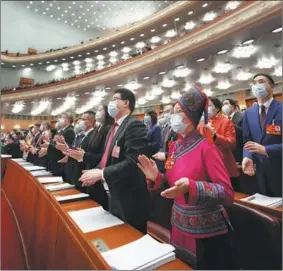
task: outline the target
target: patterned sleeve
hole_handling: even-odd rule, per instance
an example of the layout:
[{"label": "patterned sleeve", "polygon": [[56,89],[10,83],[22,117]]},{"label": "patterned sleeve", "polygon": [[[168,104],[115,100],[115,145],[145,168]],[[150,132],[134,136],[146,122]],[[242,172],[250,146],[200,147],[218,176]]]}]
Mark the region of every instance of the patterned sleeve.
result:
[{"label": "patterned sleeve", "polygon": [[194,180],[190,179],[189,187],[188,204],[193,205],[200,205],[208,203],[219,204],[231,204],[233,201],[234,193],[228,173],[224,165],[223,159],[215,145],[211,145],[203,151],[203,161],[208,178],[212,182]]},{"label": "patterned sleeve", "polygon": [[148,190],[152,191],[157,190],[159,189],[162,183],[167,181],[166,175],[165,174],[161,174],[159,171],[159,173],[156,180],[154,181],[156,182],[152,182],[152,181],[148,183],[147,184]]}]

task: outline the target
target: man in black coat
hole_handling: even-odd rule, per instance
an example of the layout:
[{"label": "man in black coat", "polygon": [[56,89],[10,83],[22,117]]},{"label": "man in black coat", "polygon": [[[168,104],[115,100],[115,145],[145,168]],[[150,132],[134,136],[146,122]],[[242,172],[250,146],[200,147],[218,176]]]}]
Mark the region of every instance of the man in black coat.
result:
[{"label": "man in black coat", "polygon": [[104,153],[98,169],[85,171],[80,180],[83,186],[89,186],[101,180],[109,198],[109,209],[111,213],[145,234],[147,231],[147,222],[149,215],[150,204],[149,203],[149,195],[144,175],[139,169],[137,165],[139,155],[147,152],[147,130],[144,124],[135,117],[131,115],[135,108],[135,96],[129,89],[118,89],[115,92],[108,106],[109,115],[113,117],[115,121],[109,132],[105,145]]},{"label": "man in black coat", "polygon": [[236,134],[236,147],[233,153],[236,160],[236,162],[240,163],[242,162],[243,152],[243,135],[242,137],[243,131],[243,127],[242,129],[243,121],[243,114],[237,111],[237,105],[235,101],[231,99],[227,99],[223,101],[223,105],[222,110],[225,116],[233,122],[235,128]]},{"label": "man in black coat", "polygon": [[73,121],[73,115],[67,112],[63,113],[59,122],[62,128],[59,133],[59,134],[54,137],[54,140],[52,140],[44,147],[48,147],[47,151],[49,162],[50,169],[53,174],[57,176],[63,176],[64,172],[64,165],[63,165],[57,162],[60,160],[64,157],[64,154],[59,150],[56,147],[57,142],[61,143],[65,142],[70,146],[74,140],[75,136],[74,130],[72,125]]}]

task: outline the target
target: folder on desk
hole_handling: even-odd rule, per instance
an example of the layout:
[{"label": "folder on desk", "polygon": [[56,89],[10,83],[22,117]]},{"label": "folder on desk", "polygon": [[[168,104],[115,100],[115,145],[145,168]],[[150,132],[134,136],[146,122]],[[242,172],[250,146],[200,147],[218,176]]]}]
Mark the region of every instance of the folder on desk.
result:
[{"label": "folder on desk", "polygon": [[68,213],[81,230],[85,233],[111,227],[118,225],[124,224],[124,222],[110,213],[105,210],[101,207],[93,207],[95,208],[90,208],[82,210],[69,212]]},{"label": "folder on desk", "polygon": [[25,162],[27,161],[22,158],[14,158],[12,159],[11,160],[18,163],[21,162]]},{"label": "folder on desk", "polygon": [[257,193],[248,197],[240,199],[243,201],[252,203],[271,208],[276,208],[282,206],[282,198],[276,197],[270,197]]},{"label": "folder on desk", "polygon": [[168,262],[175,260],[175,255],[174,251],[175,249],[172,245],[160,243],[147,234],[141,238],[135,241],[120,247],[101,253],[106,262],[114,269],[119,270],[151,270],[160,266]]},{"label": "folder on desk", "polygon": [[36,177],[43,176],[52,176],[52,173],[45,170],[41,170],[39,171],[34,171],[30,172],[30,174]]},{"label": "folder on desk", "polygon": [[13,156],[11,155],[1,154],[1,158],[11,158]]},{"label": "folder on desk", "polygon": [[61,177],[51,176],[53,177],[41,177],[37,178],[38,181],[43,184],[52,183],[63,183],[63,178]]},{"label": "folder on desk", "polygon": [[89,196],[88,194],[84,193],[78,193],[80,194],[76,194],[64,196],[55,196],[56,200],[59,202],[70,201],[84,198],[88,198]]},{"label": "folder on desk", "polygon": [[45,187],[47,190],[52,192],[57,191],[64,190],[68,189],[75,188],[75,185],[72,185],[68,183],[63,183],[61,184],[49,185]]},{"label": "folder on desk", "polygon": [[32,166],[28,165],[23,165],[23,168],[27,170],[28,171],[32,171],[45,170],[46,168],[41,166],[37,166],[31,165]]}]

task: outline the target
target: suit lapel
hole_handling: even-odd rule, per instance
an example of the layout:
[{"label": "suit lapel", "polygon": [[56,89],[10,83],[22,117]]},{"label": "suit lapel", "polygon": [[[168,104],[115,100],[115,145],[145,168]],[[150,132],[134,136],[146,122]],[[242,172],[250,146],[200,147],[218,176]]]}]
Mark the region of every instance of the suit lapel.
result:
[{"label": "suit lapel", "polygon": [[265,121],[262,133],[262,137],[261,140],[263,139],[266,134],[266,128],[265,130],[266,124],[271,123],[275,116],[277,109],[277,105],[275,99],[271,102],[269,109],[268,107],[268,110]]}]

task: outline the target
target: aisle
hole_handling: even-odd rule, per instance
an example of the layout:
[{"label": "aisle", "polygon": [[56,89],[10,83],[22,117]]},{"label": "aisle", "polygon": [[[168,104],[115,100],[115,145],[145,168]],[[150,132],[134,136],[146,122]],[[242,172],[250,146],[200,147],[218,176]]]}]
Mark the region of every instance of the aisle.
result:
[{"label": "aisle", "polygon": [[21,241],[16,224],[8,203],[1,190],[1,270],[22,270],[26,269],[25,266],[25,261]]}]

